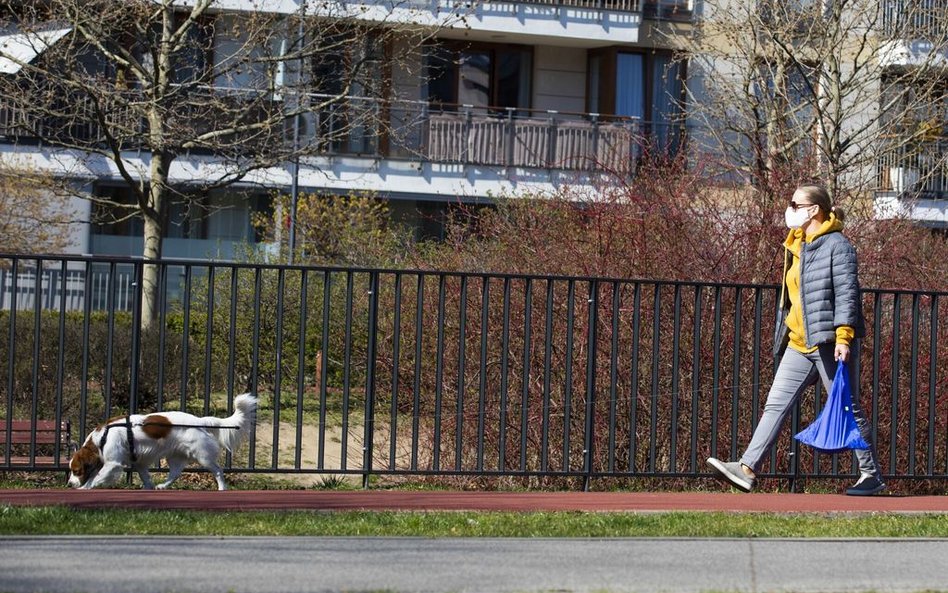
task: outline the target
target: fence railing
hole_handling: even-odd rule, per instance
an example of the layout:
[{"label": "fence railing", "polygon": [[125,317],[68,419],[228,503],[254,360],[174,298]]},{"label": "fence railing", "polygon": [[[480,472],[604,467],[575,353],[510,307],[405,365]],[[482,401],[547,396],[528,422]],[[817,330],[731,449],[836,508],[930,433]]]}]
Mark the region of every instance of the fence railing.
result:
[{"label": "fence railing", "polygon": [[[154,320],[142,317],[144,262],[131,259],[5,256],[0,259],[14,292],[39,269],[61,272],[34,285],[34,299],[0,311],[0,422],[67,420],[79,440],[105,419],[125,412],[182,409],[201,415],[226,415],[237,392],[252,391],[262,398],[253,440],[226,461],[229,472],[374,475],[499,476],[590,479],[607,477],[671,479],[683,483],[707,477],[706,456],[736,458],[747,443],[762,410],[773,372],[770,354],[776,290],[774,286],[596,278],[460,273],[430,270],[380,270],[176,261],[158,263]],[[887,479],[938,480],[948,478],[948,293],[865,290],[863,306],[870,332],[860,345],[858,394],[871,420],[873,438]],[[850,454],[822,455],[797,445],[789,436],[817,416],[824,398],[818,387],[805,395],[760,475],[779,479],[851,478],[858,472]],[[35,442],[18,447],[8,439],[0,444],[0,469],[63,469],[68,453]],[[48,292],[73,281],[65,269],[86,280],[105,272],[104,310],[94,290]],[[131,311],[122,311],[122,274],[131,279]],[[74,311],[69,299],[82,301]]]}]

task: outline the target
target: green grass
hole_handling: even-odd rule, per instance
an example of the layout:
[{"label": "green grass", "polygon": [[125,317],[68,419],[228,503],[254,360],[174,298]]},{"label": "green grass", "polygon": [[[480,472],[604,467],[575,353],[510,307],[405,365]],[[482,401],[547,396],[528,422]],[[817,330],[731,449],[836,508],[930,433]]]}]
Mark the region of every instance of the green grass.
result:
[{"label": "green grass", "polygon": [[120,535],[287,536],[306,535],[341,536],[495,537],[827,537],[948,537],[948,514],[895,514],[847,515],[677,512],[665,513],[534,512],[530,513],[491,512],[320,512],[316,511],[238,512],[106,510],[71,509],[63,507],[24,507],[0,506],[0,535]]}]

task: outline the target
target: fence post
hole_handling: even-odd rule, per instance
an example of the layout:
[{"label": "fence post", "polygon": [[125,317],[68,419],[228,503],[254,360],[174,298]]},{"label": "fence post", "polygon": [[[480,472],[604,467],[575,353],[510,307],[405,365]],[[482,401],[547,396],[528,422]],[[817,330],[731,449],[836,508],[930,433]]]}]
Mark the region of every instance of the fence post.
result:
[{"label": "fence post", "polygon": [[363,448],[363,489],[367,489],[372,468],[372,459],[374,451],[374,408],[377,329],[378,296],[379,286],[379,271],[370,272],[369,295],[367,360],[366,383],[365,420]]},{"label": "fence post", "polygon": [[129,413],[137,413],[137,399],[139,379],[140,363],[141,335],[143,291],[143,262],[135,262],[134,267],[134,282],[132,287],[134,291],[134,297],[132,314],[133,316],[131,332],[132,331],[130,382],[130,392]]},{"label": "fence post", "polygon": [[10,270],[11,286],[11,299],[8,319],[9,325],[7,351],[7,387],[6,391],[5,436],[4,450],[5,464],[11,463],[12,451],[12,421],[14,413],[13,404],[13,396],[15,385],[15,355],[14,357],[16,338],[16,296],[19,259],[13,257]]},{"label": "fence post", "polygon": [[588,323],[587,334],[588,338],[587,353],[586,386],[586,428],[584,454],[584,482],[583,491],[588,491],[591,478],[594,449],[594,440],[593,436],[594,427],[595,395],[596,383],[595,379],[596,367],[599,284],[597,280],[591,280],[589,285],[588,312]]},{"label": "fence post", "polygon": [[590,170],[598,168],[601,169],[605,163],[609,162],[607,159],[600,156],[600,127],[599,114],[593,113],[590,116],[592,127],[592,146],[591,153],[586,160],[586,165]]},{"label": "fence post", "polygon": [[557,124],[555,116],[559,112],[552,110],[548,110],[549,119],[548,120],[548,144],[547,149],[546,162],[539,165],[539,166],[547,168],[553,167],[557,160],[556,156],[558,152],[557,141]]},{"label": "fence post", "polygon": [[507,167],[511,167],[515,166],[515,154],[516,132],[516,123],[514,117],[515,113],[515,109],[511,107],[507,107],[507,141],[504,159],[505,159],[504,166]]}]

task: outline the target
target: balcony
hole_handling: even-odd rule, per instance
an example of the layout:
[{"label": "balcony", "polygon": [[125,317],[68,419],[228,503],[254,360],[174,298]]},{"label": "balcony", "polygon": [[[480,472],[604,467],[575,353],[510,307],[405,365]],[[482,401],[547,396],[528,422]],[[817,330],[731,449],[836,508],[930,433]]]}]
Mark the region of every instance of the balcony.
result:
[{"label": "balcony", "polygon": [[490,41],[498,39],[495,35],[503,35],[506,43],[536,43],[539,38],[547,42],[570,39],[570,45],[579,44],[589,46],[637,43],[643,16],[643,7],[650,4],[666,5],[670,0],[492,0],[455,2],[451,0],[409,0],[405,2],[382,2],[378,0],[343,0],[329,3],[310,2],[310,15],[318,17],[339,18],[341,14],[371,23],[411,23],[425,27],[443,27],[454,36],[463,31],[463,38],[478,41]]},{"label": "balcony", "polygon": [[566,113],[516,109],[490,110],[468,106],[433,106],[418,104],[394,115],[394,119],[410,122],[408,126],[396,131],[389,156],[420,159],[431,162],[497,167],[536,168],[582,171],[614,172],[623,175],[631,174],[635,162],[649,149],[660,149],[667,152],[677,150],[681,138],[678,126],[667,124],[655,124],[627,118],[606,118],[591,114]]},{"label": "balcony", "polygon": [[691,22],[694,16],[693,11],[693,6],[694,0],[643,0],[642,10],[644,18],[655,20],[662,20],[678,22]]},{"label": "balcony", "polygon": [[943,39],[948,31],[948,19],[943,0],[882,0],[882,34],[887,39],[909,41]]},{"label": "balcony", "polygon": [[926,142],[915,146],[898,148],[884,154],[880,159],[878,170],[877,191],[899,194],[905,194],[935,199],[948,199],[948,137],[931,142]]},{"label": "balcony", "polygon": [[876,217],[882,218],[904,217],[935,227],[948,228],[948,137],[910,147],[902,147],[884,154],[880,159],[877,169],[875,200]]},{"label": "balcony", "polygon": [[[328,107],[309,111],[299,117],[299,139],[293,147],[293,119],[273,120],[274,124],[263,128],[265,133],[237,133],[216,140],[217,145],[206,144],[177,152],[212,156],[225,152],[232,157],[235,150],[257,155],[272,150],[324,157],[356,157],[488,167],[551,169],[569,171],[602,172],[630,175],[638,159],[651,150],[674,155],[684,140],[684,128],[678,124],[646,122],[629,118],[511,108],[488,108],[459,105],[430,105],[424,102],[390,101],[351,97]],[[41,136],[48,142],[68,146],[98,143],[105,135],[92,116],[90,101],[70,100],[72,117],[38,117],[27,108],[8,103],[0,105],[0,137],[10,143],[36,143]],[[225,96],[207,94],[204,102],[195,97],[169,113],[166,125],[180,147],[198,131],[216,130],[215,120],[232,124],[235,111],[248,123],[278,116],[285,107],[271,97],[245,93],[241,107],[240,98],[229,91]],[[139,150],[146,133],[144,118],[133,101],[127,98],[106,115],[123,150]],[[326,96],[306,95],[304,104],[321,105]],[[191,136],[181,135],[190,130]]]},{"label": "balcony", "polygon": [[[556,8],[571,8],[636,13],[642,10],[642,0],[519,0],[515,2],[499,0],[484,0],[483,4],[517,4],[534,5],[539,7]],[[645,6],[656,3],[655,0],[644,0]]]}]

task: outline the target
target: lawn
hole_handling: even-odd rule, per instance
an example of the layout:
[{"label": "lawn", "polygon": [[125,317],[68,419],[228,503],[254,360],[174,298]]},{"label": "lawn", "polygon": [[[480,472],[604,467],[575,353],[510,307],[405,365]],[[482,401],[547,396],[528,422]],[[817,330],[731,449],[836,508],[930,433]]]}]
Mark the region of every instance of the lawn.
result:
[{"label": "lawn", "polygon": [[734,537],[742,538],[781,537],[823,538],[948,537],[948,514],[868,514],[848,515],[676,512],[665,513],[593,512],[321,512],[315,511],[257,512],[220,512],[165,510],[79,510],[62,507],[22,507],[0,506],[0,535],[177,535],[220,536],[400,536],[433,537]]}]

